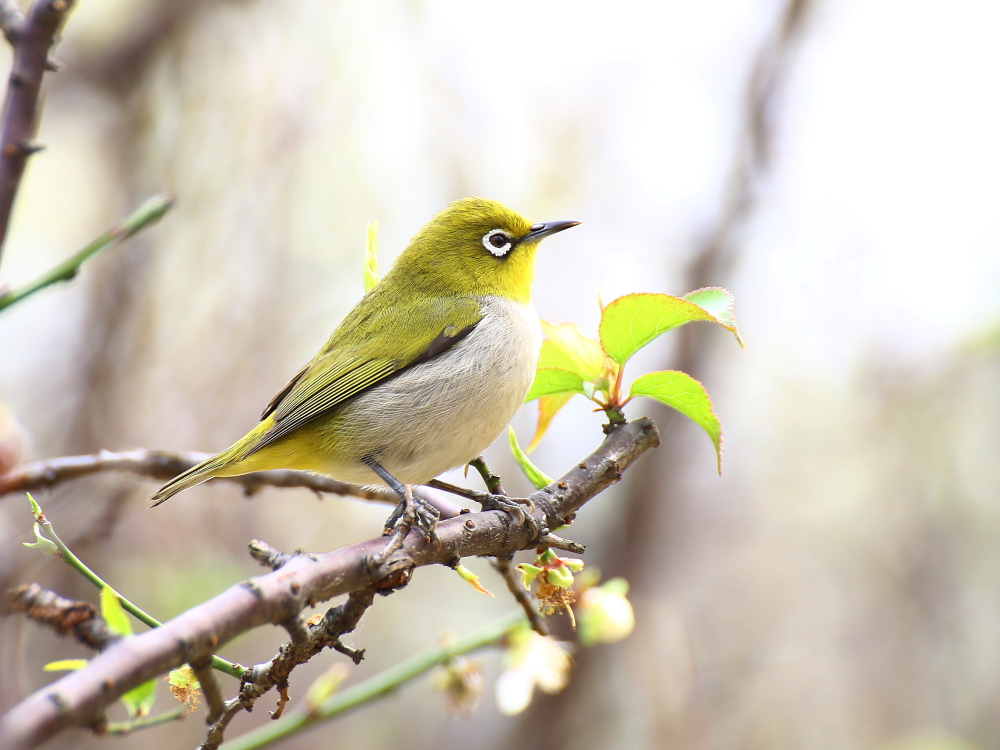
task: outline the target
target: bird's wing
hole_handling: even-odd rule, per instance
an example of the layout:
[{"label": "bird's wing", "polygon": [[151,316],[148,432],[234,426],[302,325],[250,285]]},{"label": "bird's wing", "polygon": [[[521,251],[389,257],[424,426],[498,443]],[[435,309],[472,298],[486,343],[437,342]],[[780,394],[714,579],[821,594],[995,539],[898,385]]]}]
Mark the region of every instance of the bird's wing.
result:
[{"label": "bird's wing", "polygon": [[[471,298],[432,298],[374,310],[372,305],[357,307],[334,333],[319,354],[296,375],[266,408],[262,418],[272,417],[274,424],[250,448],[248,455],[279,439],[333,407],[407,368],[433,358],[454,346],[472,331],[482,318],[479,302]],[[413,321],[421,321],[418,335],[413,336]]]}]

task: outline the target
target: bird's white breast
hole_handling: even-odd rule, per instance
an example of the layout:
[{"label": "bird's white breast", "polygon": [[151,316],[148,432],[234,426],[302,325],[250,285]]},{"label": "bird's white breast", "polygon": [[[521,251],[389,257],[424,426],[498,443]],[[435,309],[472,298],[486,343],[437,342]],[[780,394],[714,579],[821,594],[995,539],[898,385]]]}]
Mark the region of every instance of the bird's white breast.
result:
[{"label": "bird's white breast", "polygon": [[[367,448],[386,470],[403,483],[425,483],[437,475],[474,459],[493,443],[522,404],[534,376],[542,336],[535,307],[499,297],[478,297],[483,317],[474,330],[455,347],[426,362],[408,369],[356,398],[344,414],[350,421],[362,420]],[[353,482],[371,483],[374,478],[369,468],[357,463],[330,467],[334,475]]]}]

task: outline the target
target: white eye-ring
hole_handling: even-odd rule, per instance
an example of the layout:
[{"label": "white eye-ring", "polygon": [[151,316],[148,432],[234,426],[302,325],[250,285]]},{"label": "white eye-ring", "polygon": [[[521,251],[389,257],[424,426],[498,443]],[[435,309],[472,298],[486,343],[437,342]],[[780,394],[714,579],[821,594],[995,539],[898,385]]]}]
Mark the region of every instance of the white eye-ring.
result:
[{"label": "white eye-ring", "polygon": [[512,243],[509,237],[505,231],[501,229],[492,229],[482,239],[483,246],[492,254],[497,257],[502,257],[508,253],[512,248]]}]

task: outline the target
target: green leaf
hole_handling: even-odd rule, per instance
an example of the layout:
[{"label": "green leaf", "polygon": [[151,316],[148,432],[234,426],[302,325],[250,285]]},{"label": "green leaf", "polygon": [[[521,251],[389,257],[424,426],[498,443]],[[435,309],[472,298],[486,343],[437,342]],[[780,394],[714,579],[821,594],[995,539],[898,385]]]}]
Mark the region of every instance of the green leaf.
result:
[{"label": "green leaf", "polygon": [[115,592],[110,588],[105,586],[101,589],[100,596],[101,613],[111,633],[125,637],[131,636],[133,632],[130,621]]},{"label": "green leaf", "polygon": [[689,300],[663,294],[640,293],[623,296],[611,302],[604,310],[599,329],[601,343],[611,359],[623,365],[635,352],[649,343],[661,334],[692,321],[705,321],[714,322],[728,329],[733,330],[698,304]]},{"label": "green leaf", "polygon": [[[101,588],[100,597],[101,612],[110,632],[123,637],[128,637],[132,635],[132,627],[127,615],[122,606],[116,593],[108,586]],[[131,718],[141,718],[147,716],[155,700],[156,679],[153,679],[134,688],[121,696],[121,701],[125,706]]]},{"label": "green leaf", "polygon": [[481,585],[479,576],[478,576],[459,563],[454,568],[455,572],[458,573],[461,578],[471,584],[478,592],[494,597],[496,596],[484,587]]},{"label": "green leaf", "polygon": [[379,279],[379,275],[377,253],[378,249],[377,234],[378,229],[377,222],[373,222],[368,225],[365,263],[363,269],[363,280],[364,292],[367,294],[375,285]]},{"label": "green leaf", "polygon": [[574,323],[553,324],[541,320],[542,329],[546,339],[543,344],[538,367],[556,367],[577,373],[585,380],[593,381],[600,377],[605,366],[605,354],[598,340],[584,336]]},{"label": "green leaf", "polygon": [[47,663],[43,667],[43,671],[49,672],[56,671],[74,671],[82,669],[88,665],[88,659],[66,659]]},{"label": "green leaf", "polygon": [[547,430],[553,418],[572,397],[574,393],[560,393],[558,394],[549,395],[539,397],[538,401],[539,409],[539,414],[535,432],[531,442],[527,449],[527,453],[533,451]]},{"label": "green leaf", "polygon": [[632,384],[629,397],[644,396],[654,398],[684,414],[701,427],[708,435],[716,449],[717,469],[721,475],[722,447],[722,424],[713,411],[711,400],[707,392],[699,382],[683,372],[673,371],[661,371],[642,375]]},{"label": "green leaf", "polygon": [[514,431],[512,427],[508,427],[508,433],[510,449],[515,459],[525,475],[536,489],[541,489],[552,483],[552,479],[534,465],[519,445]]},{"label": "green leaf", "polygon": [[120,699],[125,706],[129,714],[130,718],[141,718],[148,715],[155,701],[156,678],[144,683],[143,683],[122,695]]},{"label": "green leaf", "polygon": [[734,298],[731,293],[721,287],[709,287],[694,291],[688,294],[684,295],[684,299],[694,303],[701,307],[715,318],[718,323],[733,333],[741,347],[745,347],[737,327],[734,314]]},{"label": "green leaf", "polygon": [[33,497],[30,492],[27,495],[31,509],[36,521],[41,521],[41,517],[43,516],[41,509]]},{"label": "green leaf", "polygon": [[560,393],[584,393],[583,380],[579,374],[559,368],[543,368],[536,370],[535,379],[525,399],[525,403],[540,397]]},{"label": "green leaf", "polygon": [[36,542],[32,543],[23,542],[23,546],[38,550],[46,555],[58,554],[58,548],[56,544],[42,535],[40,530],[39,523],[33,524],[33,530],[36,538]]}]

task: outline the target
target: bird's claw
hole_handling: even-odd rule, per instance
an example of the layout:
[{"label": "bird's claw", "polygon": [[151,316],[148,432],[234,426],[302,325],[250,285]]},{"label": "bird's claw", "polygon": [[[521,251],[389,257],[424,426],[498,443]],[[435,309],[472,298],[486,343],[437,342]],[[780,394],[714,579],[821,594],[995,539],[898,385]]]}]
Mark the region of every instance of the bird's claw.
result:
[{"label": "bird's claw", "polygon": [[477,499],[484,511],[495,510],[504,511],[513,515],[517,526],[527,523],[532,532],[534,538],[538,537],[540,532],[540,526],[531,514],[535,511],[535,504],[528,498],[519,498],[489,493],[485,493]]},{"label": "bird's claw", "polygon": [[436,537],[435,529],[441,513],[424,498],[414,495],[408,487],[407,495],[401,499],[385,523],[383,535],[388,536],[399,532],[400,539],[404,539],[415,524],[422,533],[424,540],[428,542],[433,541]]}]

